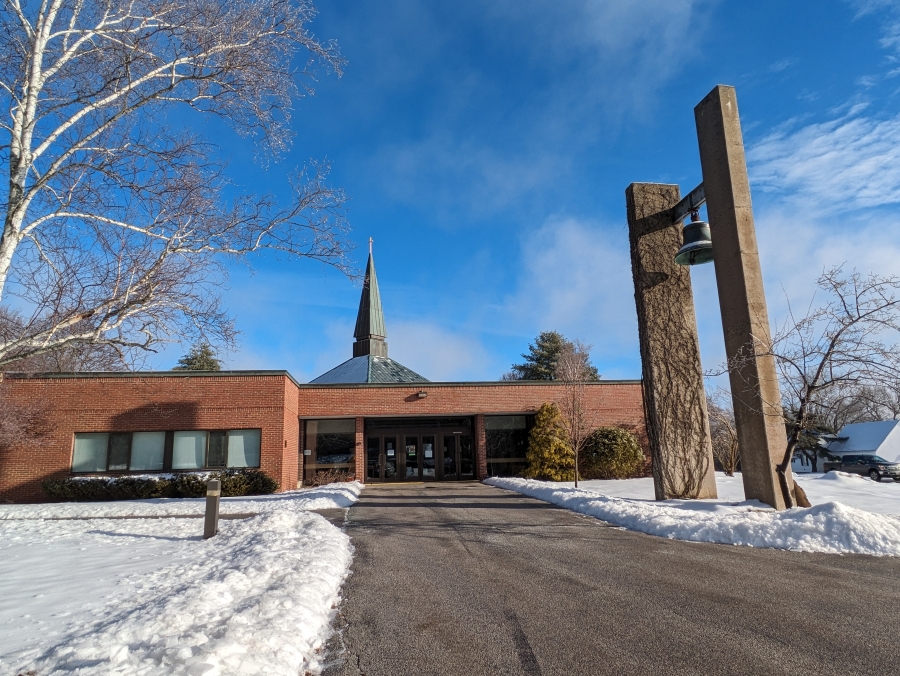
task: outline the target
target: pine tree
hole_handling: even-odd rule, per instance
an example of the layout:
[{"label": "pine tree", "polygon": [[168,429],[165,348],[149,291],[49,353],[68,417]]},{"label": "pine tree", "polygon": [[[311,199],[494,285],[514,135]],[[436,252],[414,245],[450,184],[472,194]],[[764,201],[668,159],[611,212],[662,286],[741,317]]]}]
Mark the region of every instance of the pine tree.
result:
[{"label": "pine tree", "polygon": [[[521,355],[525,362],[521,364],[512,364],[510,372],[503,376],[503,380],[555,380],[556,367],[560,356],[564,351],[574,349],[575,343],[566,339],[563,335],[556,331],[547,331],[539,334],[534,343],[530,344],[528,352]],[[588,381],[595,381],[600,379],[600,375],[595,366],[587,363],[588,373],[584,379]]]},{"label": "pine tree", "polygon": [[535,425],[530,432],[528,450],[526,454],[527,466],[523,474],[527,478],[557,481],[570,481],[574,479],[574,455],[569,445],[559,409],[555,403],[544,403],[537,413]]},{"label": "pine tree", "polygon": [[220,371],[222,366],[220,361],[209,344],[204,342],[194,345],[188,354],[179,359],[178,364],[171,370],[210,371]]}]

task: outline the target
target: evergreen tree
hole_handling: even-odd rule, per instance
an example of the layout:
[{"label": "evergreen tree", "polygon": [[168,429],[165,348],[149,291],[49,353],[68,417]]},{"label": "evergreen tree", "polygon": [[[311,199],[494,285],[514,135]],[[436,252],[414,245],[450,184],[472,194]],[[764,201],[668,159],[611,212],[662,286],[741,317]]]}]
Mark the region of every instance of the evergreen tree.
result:
[{"label": "evergreen tree", "polygon": [[544,403],[536,414],[536,422],[529,435],[529,443],[526,455],[527,465],[523,475],[528,478],[556,481],[570,481],[574,479],[575,471],[574,454],[568,442],[565,428],[562,421],[559,408],[553,403]]},{"label": "evergreen tree", "polygon": [[194,345],[188,354],[179,359],[178,364],[171,370],[210,371],[220,371],[222,365],[209,344],[204,342]]},{"label": "evergreen tree", "polygon": [[[556,331],[547,331],[539,334],[534,343],[529,345],[529,352],[521,354],[525,363],[511,365],[511,371],[503,376],[503,380],[555,380],[556,367],[560,356],[564,351],[575,349],[575,344]],[[600,379],[600,375],[595,366],[588,364],[588,373],[585,380],[595,381]]]}]

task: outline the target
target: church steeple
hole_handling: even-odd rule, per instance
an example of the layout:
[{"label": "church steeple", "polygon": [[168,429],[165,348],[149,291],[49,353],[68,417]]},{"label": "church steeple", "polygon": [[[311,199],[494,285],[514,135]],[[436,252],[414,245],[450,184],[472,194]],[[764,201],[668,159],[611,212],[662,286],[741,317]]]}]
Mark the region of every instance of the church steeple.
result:
[{"label": "church steeple", "polygon": [[372,252],[372,239],[369,238],[369,255],[354,334],[356,340],[353,346],[353,357],[369,355],[383,357],[388,357],[388,347],[386,341],[386,329]]}]

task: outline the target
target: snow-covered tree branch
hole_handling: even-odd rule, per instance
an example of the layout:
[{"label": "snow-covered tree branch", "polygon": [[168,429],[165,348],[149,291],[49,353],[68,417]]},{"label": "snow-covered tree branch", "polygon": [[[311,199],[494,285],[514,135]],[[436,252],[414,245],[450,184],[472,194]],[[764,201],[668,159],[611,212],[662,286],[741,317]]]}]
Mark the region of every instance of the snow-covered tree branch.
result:
[{"label": "snow-covered tree branch", "polygon": [[108,346],[125,353],[150,349],[173,336],[227,343],[234,338],[233,324],[219,305],[226,260],[269,249],[347,269],[343,192],[328,185],[329,164],[312,162],[293,176],[288,207],[271,195],[243,194],[225,178],[220,149],[195,131],[205,115],[223,119],[242,135],[256,141],[264,155],[275,156],[290,145],[289,123],[292,101],[311,91],[317,67],[340,73],[343,62],[334,43],[319,41],[307,28],[316,11],[310,0],[44,0],[40,2],[0,1],[0,100],[5,110],[0,156],[10,178],[0,197],[4,218],[0,247],[0,367],[78,345]]}]

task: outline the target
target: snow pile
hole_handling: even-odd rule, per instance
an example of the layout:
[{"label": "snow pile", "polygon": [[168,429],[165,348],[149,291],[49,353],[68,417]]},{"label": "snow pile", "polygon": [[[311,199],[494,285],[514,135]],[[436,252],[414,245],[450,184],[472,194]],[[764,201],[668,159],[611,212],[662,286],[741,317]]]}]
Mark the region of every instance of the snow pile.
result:
[{"label": "snow pile", "polygon": [[[187,516],[204,514],[206,498],[165,498],[108,502],[56,503],[29,505],[0,505],[0,520],[7,519],[88,518],[134,516]],[[319,488],[302,489],[269,495],[221,498],[220,513],[224,515],[246,513],[265,513],[279,510],[304,511],[348,507],[356,501],[363,487],[359,482],[333,483]]]},{"label": "snow pile", "polygon": [[843,553],[900,556],[900,518],[868,512],[836,502],[831,502],[806,509],[775,511],[758,502],[696,501],[671,500],[659,502],[629,498],[607,497],[593,490],[519,478],[491,478],[486,483],[537,498],[577,512],[598,518],[615,525],[657,536],[682,540],[812,552]]},{"label": "snow pile", "polygon": [[[12,653],[0,648],[0,672],[9,673],[140,674],[150,676],[169,674],[258,674],[291,676],[321,669],[317,654],[327,637],[329,626],[352,556],[349,538],[319,515],[288,508],[284,500],[278,507],[252,519],[221,522],[220,534],[206,542],[201,539],[194,519],[107,521],[6,521],[0,527],[3,536],[2,591],[0,598],[0,620],[7,627],[31,618],[30,608],[19,605],[24,596],[40,598],[32,568],[21,568],[28,560],[41,561],[57,575],[54,580],[43,579],[43,590],[57,597],[46,606],[66,607],[70,590],[78,600],[64,614],[69,621],[64,632],[54,633],[52,620],[42,631],[43,620],[30,629],[28,642]],[[90,570],[78,565],[80,553],[93,549],[105,564],[117,564],[130,574],[119,580],[104,580],[104,569]],[[133,560],[150,556],[154,549],[164,552],[138,574],[128,570]],[[102,507],[130,508],[130,503],[108,503]],[[24,584],[33,587],[25,594],[18,588]]]}]

